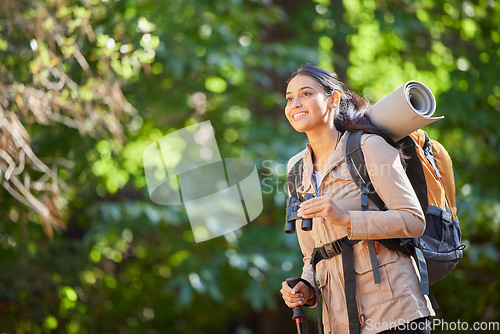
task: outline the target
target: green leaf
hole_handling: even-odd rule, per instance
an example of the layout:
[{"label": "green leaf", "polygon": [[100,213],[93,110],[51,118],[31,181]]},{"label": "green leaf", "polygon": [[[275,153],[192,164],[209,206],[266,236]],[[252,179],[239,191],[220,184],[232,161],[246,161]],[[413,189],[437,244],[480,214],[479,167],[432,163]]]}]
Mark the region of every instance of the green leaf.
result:
[{"label": "green leaf", "polygon": [[209,91],[216,93],[223,93],[227,88],[227,84],[225,80],[219,77],[215,76],[209,76],[205,81],[205,88]]}]

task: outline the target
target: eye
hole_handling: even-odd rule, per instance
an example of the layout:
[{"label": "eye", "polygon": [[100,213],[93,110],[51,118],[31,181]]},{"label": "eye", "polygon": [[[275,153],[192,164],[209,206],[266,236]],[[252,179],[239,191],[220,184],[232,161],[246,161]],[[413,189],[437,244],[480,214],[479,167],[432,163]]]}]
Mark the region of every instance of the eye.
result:
[{"label": "eye", "polygon": [[305,91],[303,94],[303,96],[308,96],[312,95],[312,93],[308,91]]},{"label": "eye", "polygon": [[288,103],[293,101],[293,98],[289,97],[287,97],[286,100],[287,104]]}]

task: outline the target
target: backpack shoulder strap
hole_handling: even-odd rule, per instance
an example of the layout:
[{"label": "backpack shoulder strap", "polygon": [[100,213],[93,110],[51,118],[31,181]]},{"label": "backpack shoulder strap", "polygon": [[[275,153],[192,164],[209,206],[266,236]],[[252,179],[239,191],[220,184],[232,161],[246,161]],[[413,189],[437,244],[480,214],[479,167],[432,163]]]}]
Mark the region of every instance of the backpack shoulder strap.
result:
[{"label": "backpack shoulder strap", "polygon": [[378,195],[375,190],[369,176],[361,146],[361,137],[364,132],[362,131],[358,131],[352,132],[348,131],[347,134],[345,152],[345,159],[351,176],[358,186],[362,191],[362,209],[368,209],[368,197],[375,203],[380,210],[385,211],[387,210],[387,208],[382,200]]}]

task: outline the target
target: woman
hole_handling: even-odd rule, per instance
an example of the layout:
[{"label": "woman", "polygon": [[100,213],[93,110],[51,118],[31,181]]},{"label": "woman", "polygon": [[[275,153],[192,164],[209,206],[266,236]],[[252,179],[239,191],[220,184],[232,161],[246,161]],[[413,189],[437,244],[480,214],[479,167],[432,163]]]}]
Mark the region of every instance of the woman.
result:
[{"label": "woman", "polygon": [[[292,289],[283,281],[281,292],[285,302],[290,308],[302,305],[315,306],[316,301],[314,276],[319,292],[323,298],[323,324],[325,332],[338,333],[354,332],[360,329],[361,333],[430,333],[428,317],[435,315],[428,297],[421,294],[418,273],[411,258],[398,252],[392,251],[377,243],[377,256],[381,283],[375,284],[367,241],[394,238],[413,238],[421,235],[425,227],[425,219],[417,197],[404,171],[400,154],[393,143],[372,125],[365,112],[369,105],[368,101],[343,88],[335,73],[313,66],[305,66],[292,73],[287,85],[285,115],[295,130],[306,134],[309,142],[306,149],[289,160],[288,171],[301,157],[303,161],[302,185],[297,188],[297,193],[314,193],[315,197],[302,203],[298,212],[299,217],[313,219],[313,228],[309,233],[297,228],[299,243],[304,256],[302,280]],[[345,131],[360,129],[371,133],[362,135],[362,147],[369,175],[376,191],[387,206],[388,211],[380,211],[370,200],[369,211],[361,211],[361,191],[351,177],[344,159]],[[310,260],[314,249],[346,237],[350,240],[362,240],[353,245],[356,297],[356,307],[360,322],[353,328],[348,326],[351,313],[346,302],[342,255],[328,258],[317,263],[315,275]]]}]

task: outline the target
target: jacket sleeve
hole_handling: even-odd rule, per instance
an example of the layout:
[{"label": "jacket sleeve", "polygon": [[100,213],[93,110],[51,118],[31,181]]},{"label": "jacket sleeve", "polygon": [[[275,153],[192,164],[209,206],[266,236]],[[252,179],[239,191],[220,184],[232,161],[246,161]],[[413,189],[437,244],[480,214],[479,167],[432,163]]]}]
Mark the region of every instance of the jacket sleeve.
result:
[{"label": "jacket sleeve", "polygon": [[[314,275],[312,266],[310,262],[312,253],[314,248],[314,241],[311,237],[310,233],[302,230],[301,228],[297,228],[296,231],[298,239],[299,245],[301,249],[303,256],[303,266],[301,278],[305,280],[309,283],[312,288],[314,288]],[[304,153],[304,150],[290,159],[287,166],[287,174],[293,166],[301,157]],[[316,295],[312,302],[313,303],[305,304],[305,306],[313,307],[316,306],[317,300]],[[290,196],[290,192],[288,192],[288,196]]]},{"label": "jacket sleeve", "polygon": [[368,173],[377,193],[389,209],[385,211],[350,211],[351,227],[348,231],[349,239],[371,239],[408,238],[419,237],[425,229],[425,218],[415,192],[403,168],[398,151],[386,142],[382,137],[375,135],[363,135],[362,140],[362,148]]}]

